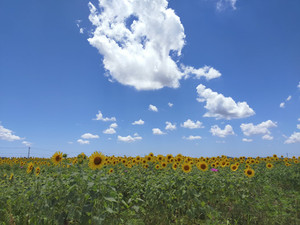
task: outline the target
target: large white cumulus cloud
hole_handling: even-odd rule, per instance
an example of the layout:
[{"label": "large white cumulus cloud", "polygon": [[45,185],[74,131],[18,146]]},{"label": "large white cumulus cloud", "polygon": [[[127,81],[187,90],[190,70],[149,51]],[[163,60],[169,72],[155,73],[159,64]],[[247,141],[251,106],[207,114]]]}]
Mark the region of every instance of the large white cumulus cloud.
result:
[{"label": "large white cumulus cloud", "polygon": [[215,92],[201,84],[197,86],[197,92],[199,96],[198,101],[201,102],[206,102],[205,108],[208,110],[204,115],[204,117],[215,117],[218,119],[226,119],[228,120],[232,119],[243,118],[251,116],[255,114],[254,110],[251,108],[249,106],[246,102],[240,102],[236,103],[231,97],[226,97],[219,93]]},{"label": "large white cumulus cloud", "polygon": [[255,125],[252,123],[246,123],[248,124],[242,123],[240,126],[241,129],[244,135],[248,136],[260,134],[263,135],[262,138],[262,139],[267,140],[272,140],[273,138],[269,129],[275,127],[277,127],[277,122],[274,122],[270,120],[268,120],[256,125]]},{"label": "large white cumulus cloud", "polygon": [[180,56],[185,43],[185,37],[184,28],[179,18],[175,13],[173,9],[169,8],[167,0],[100,0],[98,9],[91,3],[89,3],[90,12],[89,19],[96,29],[92,32],[92,36],[88,39],[89,43],[96,48],[103,57],[103,64],[110,77],[124,85],[132,86],[139,90],[153,90],[165,87],[177,88],[180,85],[179,80],[183,77],[187,78],[193,73],[197,79],[204,77],[208,80],[221,76],[220,72],[209,66],[197,69],[190,66],[177,65],[178,61],[173,58]]},{"label": "large white cumulus cloud", "polygon": [[105,69],[109,71],[112,78],[125,85],[134,86],[137,90],[158,89],[166,86],[175,88],[179,86],[179,80],[183,75],[170,55],[175,54],[179,56],[184,45],[184,39],[185,37],[183,25],[181,24],[180,19],[170,7],[169,9],[167,0],[154,0],[150,1],[144,0],[101,0],[99,3],[100,12],[92,3],[89,3],[90,13],[89,19],[92,23],[96,27],[92,37],[88,39],[89,43],[96,48],[104,57],[103,62]]}]

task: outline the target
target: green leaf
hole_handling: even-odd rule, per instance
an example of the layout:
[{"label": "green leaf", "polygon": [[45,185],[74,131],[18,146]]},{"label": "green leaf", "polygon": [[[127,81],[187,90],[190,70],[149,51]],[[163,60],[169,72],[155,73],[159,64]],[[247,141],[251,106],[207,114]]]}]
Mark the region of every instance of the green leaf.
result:
[{"label": "green leaf", "polygon": [[114,213],[114,212],[111,208],[107,207],[106,210],[106,211],[110,213]]},{"label": "green leaf", "polygon": [[139,211],[139,206],[134,205],[134,206],[131,207],[137,212]]},{"label": "green leaf", "polygon": [[115,198],[109,197],[104,197],[105,200],[112,202],[117,202]]}]

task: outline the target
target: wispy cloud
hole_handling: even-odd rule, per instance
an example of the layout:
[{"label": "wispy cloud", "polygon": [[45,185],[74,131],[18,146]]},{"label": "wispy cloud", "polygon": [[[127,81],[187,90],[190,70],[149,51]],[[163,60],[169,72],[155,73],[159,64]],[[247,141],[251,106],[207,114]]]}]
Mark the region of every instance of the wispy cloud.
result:
[{"label": "wispy cloud", "polygon": [[92,120],[100,120],[105,122],[110,121],[116,121],[116,118],[114,117],[109,118],[107,117],[103,117],[103,113],[102,115],[101,111],[98,111],[98,114],[96,114],[96,118]]},{"label": "wispy cloud", "polygon": [[227,7],[231,7],[234,10],[238,9],[236,8],[236,4],[237,0],[218,0],[218,2],[216,4],[216,8],[218,11],[222,11],[226,9]]},{"label": "wispy cloud", "polygon": [[187,137],[184,136],[183,139],[190,140],[199,140],[203,138],[200,136],[193,136],[191,135]]},{"label": "wispy cloud", "polygon": [[32,143],[27,141],[24,141],[21,143],[28,147],[31,147],[32,145]]},{"label": "wispy cloud", "polygon": [[244,142],[252,142],[254,140],[250,139],[244,138],[241,140]]},{"label": "wispy cloud", "polygon": [[118,136],[118,140],[124,142],[134,142],[138,140],[142,140],[142,136],[141,138],[137,133],[136,136],[135,134],[133,138],[131,135],[126,136],[122,137],[124,136]]}]

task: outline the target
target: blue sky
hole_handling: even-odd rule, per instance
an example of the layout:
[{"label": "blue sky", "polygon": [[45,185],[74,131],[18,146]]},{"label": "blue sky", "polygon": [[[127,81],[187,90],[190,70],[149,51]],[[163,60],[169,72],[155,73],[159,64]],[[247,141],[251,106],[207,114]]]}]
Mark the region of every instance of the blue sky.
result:
[{"label": "blue sky", "polygon": [[[117,0],[96,1],[42,1],[33,0],[16,2],[4,0],[0,3],[0,154],[4,156],[25,156],[29,145],[34,156],[51,156],[56,150],[73,155],[83,152],[90,154],[96,150],[111,155],[144,155],[150,152],[157,154],[181,154],[199,157],[220,155],[239,156],[300,155],[300,16],[299,12],[300,2],[296,0],[249,1],[243,0],[197,0],[185,1],[179,0],[131,1]],[[139,120],[141,124],[132,124]]]}]

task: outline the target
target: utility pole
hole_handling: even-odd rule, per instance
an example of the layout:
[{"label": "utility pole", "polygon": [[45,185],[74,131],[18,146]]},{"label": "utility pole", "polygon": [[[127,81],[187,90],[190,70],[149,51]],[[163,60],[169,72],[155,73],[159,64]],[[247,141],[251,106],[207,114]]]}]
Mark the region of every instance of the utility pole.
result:
[{"label": "utility pole", "polygon": [[28,159],[30,155],[30,145],[28,148]]}]

